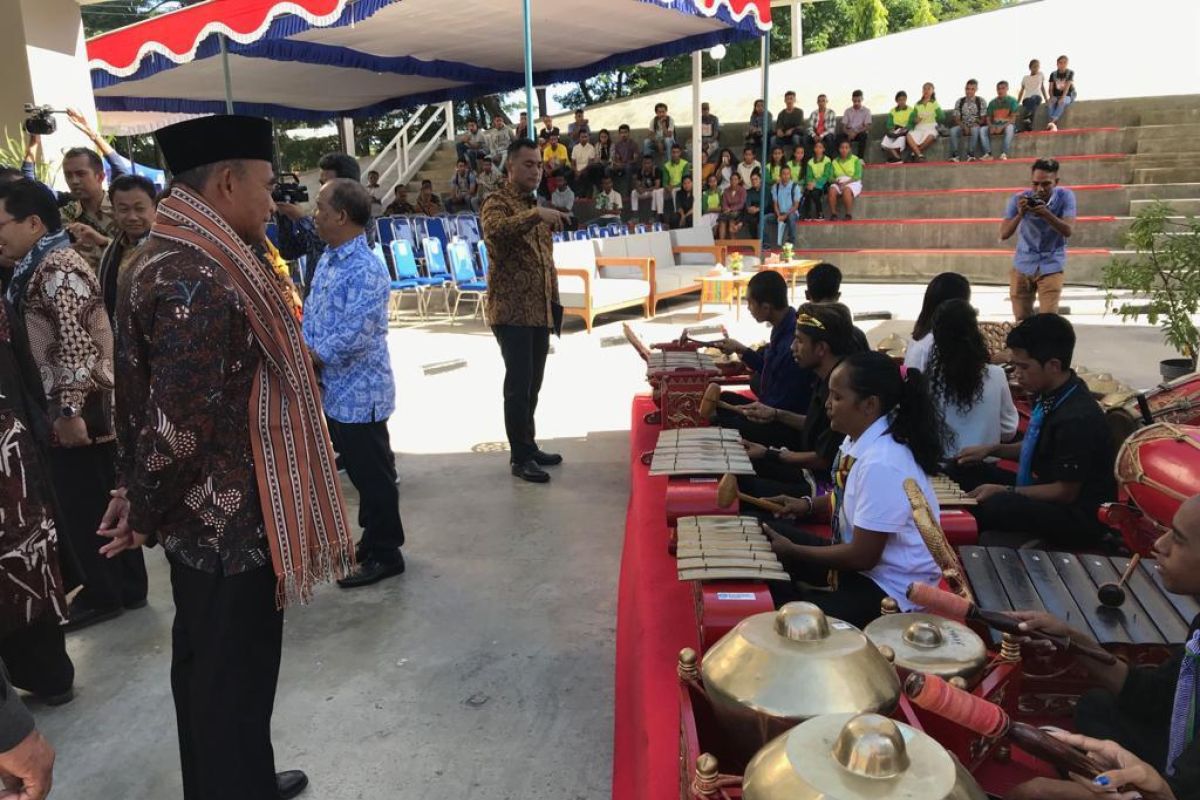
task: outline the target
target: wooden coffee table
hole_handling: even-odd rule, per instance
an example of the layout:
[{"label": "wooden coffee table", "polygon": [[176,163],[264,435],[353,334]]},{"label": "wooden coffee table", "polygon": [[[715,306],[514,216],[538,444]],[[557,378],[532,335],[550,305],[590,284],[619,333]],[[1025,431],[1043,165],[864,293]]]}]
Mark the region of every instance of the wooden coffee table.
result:
[{"label": "wooden coffee table", "polygon": [[730,302],[735,306],[735,318],[740,320],[740,307],[745,294],[745,290],[749,281],[757,272],[744,270],[738,274],[728,273],[712,276],[704,276],[699,279],[702,284],[697,319],[701,319],[703,314],[705,293],[709,286],[717,287],[718,291],[722,287],[727,286],[731,288]]},{"label": "wooden coffee table", "polygon": [[798,277],[805,277],[811,269],[821,262],[812,259],[792,260],[787,262],[767,263],[760,264],[759,269],[764,269],[778,271],[789,281],[792,293],[794,294]]}]

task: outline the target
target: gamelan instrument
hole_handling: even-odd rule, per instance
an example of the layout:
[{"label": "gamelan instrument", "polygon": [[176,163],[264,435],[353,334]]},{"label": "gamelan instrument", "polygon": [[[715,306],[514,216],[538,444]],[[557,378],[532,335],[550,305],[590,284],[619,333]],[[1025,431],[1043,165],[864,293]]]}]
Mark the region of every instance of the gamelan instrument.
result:
[{"label": "gamelan instrument", "polygon": [[711,383],[706,389],[701,399],[700,406],[700,412],[701,416],[707,419],[711,419],[718,408],[740,414],[744,410],[740,406],[720,400],[721,388],[719,384]]},{"label": "gamelan instrument", "polygon": [[732,374],[736,370],[718,366],[713,357],[698,353],[698,348],[682,345],[668,347],[663,345],[661,350],[652,350],[641,339],[627,323],[623,327],[626,338],[646,364],[646,375],[657,410],[645,415],[646,424],[662,424],[665,429],[697,427],[708,424],[708,419],[699,414],[699,404],[705,388],[725,372]]},{"label": "gamelan instrument", "polygon": [[911,583],[906,596],[915,604],[947,618],[981,623],[998,632],[1049,640],[1061,650],[1086,656],[1105,664],[1115,664],[1118,658],[1107,651],[1074,640],[1069,637],[1060,637],[1033,631],[1022,631],[1020,621],[1010,615],[982,609],[973,603],[959,596],[922,583]]},{"label": "gamelan instrument", "polygon": [[784,507],[774,502],[752,496],[740,491],[735,474],[725,474],[718,483],[716,503],[719,508],[729,508],[737,500],[776,514],[784,512]]},{"label": "gamelan instrument", "polygon": [[[896,613],[896,601],[886,598],[884,614],[867,625],[863,632],[901,673],[918,672],[933,674],[948,679],[958,677],[970,683],[981,673],[989,657],[986,644],[978,634],[962,622],[933,614],[917,612]],[[947,596],[960,600],[955,594]]]},{"label": "gamelan instrument", "polygon": [[978,326],[989,352],[990,360],[994,363],[1002,359],[1007,360],[1008,349],[1006,341],[1008,333],[1013,329],[1014,325],[1010,322],[985,322],[979,322]]},{"label": "gamelan instrument", "polygon": [[1164,422],[1185,425],[1200,425],[1200,373],[1193,373],[1165,383],[1145,392],[1123,391],[1106,395],[1100,402],[1115,444],[1119,446],[1133,433],[1144,425]]},{"label": "gamelan instrument", "polygon": [[965,507],[977,505],[977,501],[969,496],[959,485],[946,475],[935,475],[930,477],[930,482],[934,490],[939,507]]},{"label": "gamelan instrument", "polygon": [[736,430],[712,427],[700,428],[679,428],[664,430],[660,433],[650,461],[649,475],[697,475],[730,474],[754,475],[754,469]]},{"label": "gamelan instrument", "polygon": [[1124,604],[1126,597],[1124,586],[1140,561],[1142,556],[1135,552],[1118,581],[1105,583],[1098,588],[1098,598],[1103,605],[1114,608],[1118,608]]},{"label": "gamelan instrument", "polygon": [[875,713],[843,713],[823,715],[805,722],[767,744],[748,764],[742,784],[744,800],[865,800],[869,798],[909,798],[916,800],[985,800],[986,796],[974,780],[939,742],[919,730]]},{"label": "gamelan instrument", "polygon": [[891,713],[900,698],[900,682],[893,667],[859,629],[843,621],[827,617],[815,604],[794,601],[774,612],[754,615],[743,620],[706,653],[699,668],[703,686],[720,726],[741,756],[748,757],[777,735],[803,721],[823,714],[871,711]]},{"label": "gamelan instrument", "polygon": [[752,517],[710,516],[685,518],[678,520],[676,546],[677,572],[679,580],[791,580],[775,554],[757,519]]},{"label": "gamelan instrument", "polygon": [[942,573],[943,579],[953,592],[969,601],[974,600],[963,570],[963,566],[941,527],[935,519],[924,493],[915,479],[907,478],[903,485],[912,510],[915,524],[928,550]]},{"label": "gamelan instrument", "polygon": [[1001,707],[954,686],[937,676],[912,672],[905,681],[904,692],[914,705],[952,721],[965,728],[988,739],[1006,738],[1028,753],[1053,765],[1091,779],[1105,770],[1084,753],[1065,744],[1032,725],[1012,719]]},{"label": "gamelan instrument", "polygon": [[1164,526],[1169,526],[1182,501],[1200,492],[1200,427],[1170,423],[1157,423],[1136,431],[1122,444],[1117,455],[1115,473],[1121,491],[1136,507]]}]

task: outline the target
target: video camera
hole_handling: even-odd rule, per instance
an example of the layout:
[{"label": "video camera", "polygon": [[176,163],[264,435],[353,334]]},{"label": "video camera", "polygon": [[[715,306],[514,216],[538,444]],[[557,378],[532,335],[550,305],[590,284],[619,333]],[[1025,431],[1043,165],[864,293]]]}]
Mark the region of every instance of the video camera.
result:
[{"label": "video camera", "polygon": [[275,203],[297,204],[309,202],[308,188],[300,182],[299,174],[289,172],[278,175],[277,183],[272,193],[272,198]]},{"label": "video camera", "polygon": [[35,105],[31,103],[26,103],[23,108],[27,116],[23,124],[25,131],[31,135],[46,136],[54,134],[58,126],[53,116],[55,111],[50,105]]}]

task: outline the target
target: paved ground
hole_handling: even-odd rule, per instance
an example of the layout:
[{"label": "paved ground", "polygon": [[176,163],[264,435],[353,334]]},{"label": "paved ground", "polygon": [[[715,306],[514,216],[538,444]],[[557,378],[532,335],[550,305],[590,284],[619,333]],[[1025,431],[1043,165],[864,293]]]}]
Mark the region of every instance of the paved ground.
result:
[{"label": "paved ground", "polygon": [[[644,386],[637,356],[620,337],[620,317],[609,316],[590,336],[572,319],[570,333],[554,343],[539,420],[542,443],[567,455],[549,487],[517,484],[506,473],[499,391],[501,367],[497,346],[479,321],[456,324],[407,322],[393,331],[391,341],[400,405],[391,427],[402,473],[402,509],[410,541],[406,576],[352,593],[323,588],[309,608],[289,612],[275,726],[278,766],[308,769],[314,788],[305,796],[325,800],[405,800],[423,798],[542,800],[599,800],[609,795],[615,591],[626,502],[629,397]],[[60,709],[37,708],[40,725],[59,748],[56,799],[166,800],[180,796],[174,720],[168,681],[171,600],[161,553],[148,553],[152,584],[150,607],[67,639],[78,669],[78,700]],[[1101,316],[1103,299],[1095,290],[1074,290],[1067,297],[1080,330],[1080,361],[1143,387],[1155,383],[1157,360],[1170,355],[1152,328],[1113,325]],[[923,287],[848,285],[843,299],[857,312],[891,310],[899,321],[915,317]],[[665,305],[655,321],[631,320],[653,343],[696,323],[695,306]],[[710,306],[704,323],[725,322],[747,343],[763,339],[766,330]],[[973,299],[988,319],[1007,314],[1003,290],[984,288]],[[872,341],[911,322],[862,323]]]}]

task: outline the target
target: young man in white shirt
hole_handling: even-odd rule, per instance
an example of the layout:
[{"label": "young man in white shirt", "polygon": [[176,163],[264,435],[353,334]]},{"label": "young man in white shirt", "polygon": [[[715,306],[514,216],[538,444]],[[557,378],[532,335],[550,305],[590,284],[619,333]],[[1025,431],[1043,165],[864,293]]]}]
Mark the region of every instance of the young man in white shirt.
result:
[{"label": "young man in white shirt", "polygon": [[614,189],[612,177],[606,175],[601,180],[601,187],[594,200],[596,212],[599,218],[620,219],[623,206],[622,196]]},{"label": "young man in white shirt", "polygon": [[743,185],[747,187],[751,187],[751,177],[755,170],[761,172],[761,163],[756,159],[754,148],[748,146],[744,148],[743,155],[743,161],[737,165],[737,171],[742,180]]},{"label": "young man in white shirt", "polygon": [[597,164],[598,157],[596,148],[590,141],[590,134],[585,130],[579,134],[578,143],[572,148],[571,157],[576,177],[576,187],[583,198],[591,195],[594,171],[593,167]]}]

